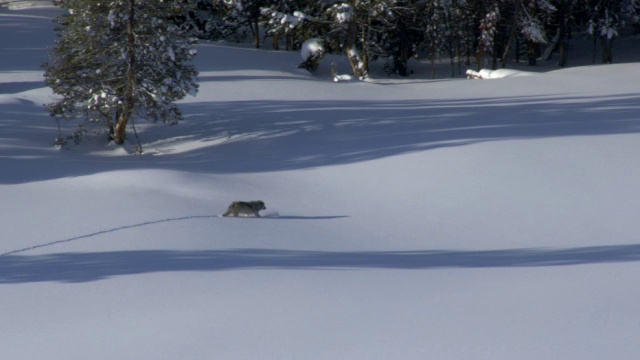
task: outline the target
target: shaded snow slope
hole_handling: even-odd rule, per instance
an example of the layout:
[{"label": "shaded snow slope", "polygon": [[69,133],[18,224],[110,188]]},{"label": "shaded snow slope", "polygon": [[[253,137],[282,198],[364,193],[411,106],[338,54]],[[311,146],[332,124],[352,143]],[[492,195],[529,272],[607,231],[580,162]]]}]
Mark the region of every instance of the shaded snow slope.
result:
[{"label": "shaded snow slope", "polygon": [[[206,43],[200,46],[197,64],[201,72],[199,94],[182,102],[185,120],[175,127],[136,122],[145,154],[133,156],[134,138],[124,147],[105,146],[98,135],[66,150],[52,148],[58,125],[40,107],[52,96],[42,84],[39,66],[54,36],[35,37],[28,28],[52,29],[50,9],[0,13],[0,27],[10,35],[0,37],[0,211],[0,300],[4,313],[0,329],[0,356],[9,359],[382,359],[594,359],[628,360],[639,353],[640,229],[636,224],[640,201],[640,98],[640,64],[583,67],[490,81],[373,80],[336,84],[324,75],[314,76],[296,69],[300,54],[254,50]],[[219,217],[232,200],[265,200],[264,219]],[[23,63],[15,59],[33,50]],[[74,124],[62,124],[65,131],[73,130]]]}]

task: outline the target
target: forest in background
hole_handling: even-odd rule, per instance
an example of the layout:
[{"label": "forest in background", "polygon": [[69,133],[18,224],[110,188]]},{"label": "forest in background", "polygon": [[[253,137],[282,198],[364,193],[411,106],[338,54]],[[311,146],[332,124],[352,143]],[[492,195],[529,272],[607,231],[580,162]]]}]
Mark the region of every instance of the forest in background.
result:
[{"label": "forest in background", "polygon": [[402,76],[412,75],[406,63],[413,58],[427,59],[433,64],[444,59],[451,62],[452,76],[456,64],[475,65],[478,69],[506,67],[509,61],[526,62],[534,66],[539,59],[548,59],[553,52],[559,55],[558,66],[566,66],[568,59],[567,43],[575,32],[588,32],[593,38],[592,57],[594,63],[612,63],[614,58],[616,38],[625,35],[634,35],[640,32],[640,0],[370,0],[182,0],[193,7],[180,18],[201,39],[239,41],[249,38],[257,48],[269,43],[273,49],[298,50],[307,39],[316,38],[322,43],[322,51],[300,65],[312,71],[325,53],[342,53],[348,57],[354,75],[366,78],[370,61],[385,59],[385,72]]},{"label": "forest in background", "polygon": [[[59,38],[44,66],[46,82],[60,98],[46,106],[53,117],[69,119],[80,116],[108,130],[108,140],[124,145],[129,121],[135,113],[146,119],[175,123],[183,117],[174,102],[197,92],[197,69],[190,63],[198,50],[194,48],[197,39],[253,42],[256,49],[266,44],[276,50],[300,50],[303,59],[299,67],[314,72],[325,54],[342,54],[348,59],[351,75],[363,79],[369,76],[371,62],[380,60],[376,66],[388,74],[406,77],[414,73],[408,63],[413,58],[431,64],[431,77],[435,78],[437,65],[450,63],[450,76],[460,75],[462,68],[494,69],[507,67],[509,62],[535,64],[539,59],[548,60],[554,53],[560,66],[566,66],[572,36],[579,31],[582,39],[579,50],[571,49],[571,56],[584,58],[586,52],[592,51],[593,64],[599,59],[603,63],[613,63],[614,45],[620,36],[635,36],[639,31],[640,0],[372,0],[324,1],[256,0],[182,0],[164,1],[115,0],[111,2],[89,2],[82,0],[54,0],[54,4],[68,10],[55,19]],[[64,146],[70,139],[76,142],[88,130],[83,125],[73,135],[64,137],[61,133],[56,143]],[[593,40],[592,50],[584,46],[586,34]],[[332,62],[332,78],[338,82],[336,63]]]}]

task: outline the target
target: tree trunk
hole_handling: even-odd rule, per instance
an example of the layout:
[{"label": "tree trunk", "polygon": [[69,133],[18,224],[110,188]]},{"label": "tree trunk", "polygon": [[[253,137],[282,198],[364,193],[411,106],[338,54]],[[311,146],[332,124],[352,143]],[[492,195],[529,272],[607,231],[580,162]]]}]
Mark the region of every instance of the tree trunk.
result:
[{"label": "tree trunk", "polygon": [[449,46],[450,68],[450,74],[452,78],[455,77],[455,53],[453,41],[450,40],[449,42]]},{"label": "tree trunk", "polygon": [[561,42],[559,45],[559,61],[558,65],[561,67],[565,67],[567,64],[567,53],[566,44],[565,42]]},{"label": "tree trunk", "polygon": [[530,41],[528,41],[528,63],[531,67],[536,65],[537,55],[537,51],[536,46],[537,46],[534,42]]},{"label": "tree trunk", "polygon": [[603,36],[602,39],[602,63],[604,64],[608,64],[612,63],[613,45],[614,38],[610,38],[610,40],[607,36]]},{"label": "tree trunk", "polygon": [[[510,30],[510,34],[503,52],[501,62],[501,67],[506,68],[509,56],[509,52],[513,45],[516,41],[518,32],[518,22],[519,10],[521,6],[521,0],[517,0],[514,6],[514,11],[511,25]],[[516,46],[516,53],[518,50]]]},{"label": "tree trunk", "polygon": [[124,143],[126,139],[126,126],[128,122],[130,116],[126,116],[124,113],[118,120],[114,129],[113,130],[112,138],[115,143],[119,145],[125,144]]},{"label": "tree trunk", "polygon": [[477,69],[478,71],[482,69],[484,66],[485,55],[483,50],[479,48],[478,49],[476,53],[476,57]]},{"label": "tree trunk", "polygon": [[567,13],[570,12],[569,6],[572,6],[565,1],[562,1],[559,6],[557,11],[559,30],[558,28],[559,34],[558,44],[559,56],[559,66],[564,68],[567,64],[567,53],[566,49],[567,29]]},{"label": "tree trunk", "polygon": [[431,78],[434,79],[435,79],[436,75],[436,71],[435,56],[432,56],[431,61]]},{"label": "tree trunk", "polygon": [[112,136],[114,142],[119,145],[125,144],[126,136],[126,128],[135,106],[134,92],[135,84],[135,70],[136,66],[135,49],[135,36],[134,32],[135,18],[135,0],[129,0],[129,11],[127,23],[127,42],[126,46],[128,59],[127,70],[125,76],[125,86],[124,93],[122,97],[123,103],[122,107],[117,113],[117,117]]},{"label": "tree trunk", "polygon": [[347,57],[352,68],[353,73],[356,77],[360,78],[366,76],[366,72],[363,68],[362,60],[361,60],[357,49],[356,44],[358,33],[358,28],[357,23],[353,20],[349,21],[344,47],[346,52]]},{"label": "tree trunk", "polygon": [[260,8],[258,2],[254,2],[249,9],[249,17],[248,21],[252,34],[254,37],[254,42],[255,48],[260,48],[260,29],[259,25],[260,17]]},{"label": "tree trunk", "polygon": [[371,37],[371,15],[369,15],[367,19],[366,29],[363,25],[362,30],[361,39],[363,43],[362,46],[362,56],[361,60],[362,64],[362,70],[365,77],[368,73],[369,69],[369,40]]},{"label": "tree trunk", "polygon": [[596,29],[595,31],[594,29],[592,38],[593,40],[593,48],[592,59],[592,63],[594,64],[596,63],[597,45],[597,39],[598,37],[596,33]]},{"label": "tree trunk", "polygon": [[257,20],[256,21],[255,23],[250,25],[253,30],[255,42],[255,48],[260,48],[260,43],[259,24]]}]

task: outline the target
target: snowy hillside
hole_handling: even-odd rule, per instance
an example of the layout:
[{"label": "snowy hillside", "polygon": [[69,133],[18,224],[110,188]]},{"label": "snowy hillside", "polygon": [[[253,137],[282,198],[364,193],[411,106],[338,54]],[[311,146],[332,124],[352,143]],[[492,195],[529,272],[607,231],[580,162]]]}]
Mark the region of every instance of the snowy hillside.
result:
[{"label": "snowy hillside", "polygon": [[[54,39],[51,20],[59,11],[46,6],[19,10],[0,9],[0,305],[0,356],[11,360],[243,359],[367,360],[408,359],[461,360],[634,359],[640,351],[640,227],[637,222],[640,204],[640,63],[575,68],[489,80],[379,80],[333,83],[324,64],[317,77],[296,68],[301,55],[206,43],[199,46],[200,92],[181,104],[186,119],[176,126],[137,124],[144,154],[134,155],[135,140],[123,147],[104,145],[97,136],[62,151],[52,146],[59,129],[41,105],[51,101],[51,91],[43,86],[41,66]],[[220,218],[232,200],[265,200],[264,218]],[[63,131],[71,131],[76,124],[63,124]]]}]

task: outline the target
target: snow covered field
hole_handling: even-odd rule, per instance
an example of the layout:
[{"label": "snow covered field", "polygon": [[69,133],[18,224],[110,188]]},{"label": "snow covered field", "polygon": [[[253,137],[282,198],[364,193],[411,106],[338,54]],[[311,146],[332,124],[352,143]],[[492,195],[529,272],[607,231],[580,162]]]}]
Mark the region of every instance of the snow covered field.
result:
[{"label": "snow covered field", "polygon": [[[13,360],[125,359],[270,359],[597,360],[629,360],[640,354],[640,158],[640,63],[581,67],[493,80],[379,80],[338,83],[297,70],[300,55],[202,43],[199,47],[200,93],[181,102],[186,120],[176,127],[138,123],[144,155],[131,155],[134,142],[122,148],[103,145],[96,137],[62,151],[52,146],[58,127],[40,105],[51,101],[40,68],[54,39],[51,20],[59,10],[29,6],[21,10],[0,10],[0,357]],[[232,200],[265,200],[267,208],[262,219],[218,217]]]}]

